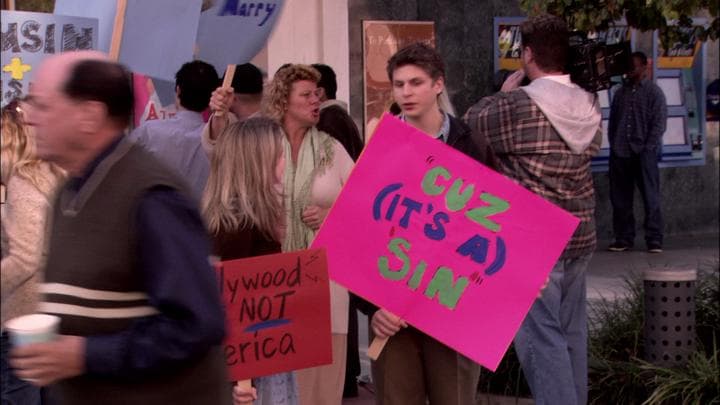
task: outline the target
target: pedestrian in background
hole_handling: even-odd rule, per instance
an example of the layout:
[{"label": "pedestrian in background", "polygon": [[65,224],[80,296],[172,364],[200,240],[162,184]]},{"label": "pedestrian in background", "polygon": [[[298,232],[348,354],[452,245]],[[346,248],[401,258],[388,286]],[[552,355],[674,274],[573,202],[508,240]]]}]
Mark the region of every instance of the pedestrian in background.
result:
[{"label": "pedestrian in background", "polygon": [[636,184],[640,191],[645,211],[644,232],[647,250],[651,253],[661,253],[663,241],[663,222],[661,208],[660,179],[658,163],[662,152],[662,138],[666,128],[667,108],[664,93],[657,85],[647,78],[648,72],[648,58],[641,52],[634,52],[632,56],[633,68],[628,74],[624,82],[613,96],[610,113],[608,131],[608,140],[610,144],[609,172],[611,200],[615,241],[609,246],[607,250],[619,252],[633,248],[635,236],[634,199],[634,189]]}]

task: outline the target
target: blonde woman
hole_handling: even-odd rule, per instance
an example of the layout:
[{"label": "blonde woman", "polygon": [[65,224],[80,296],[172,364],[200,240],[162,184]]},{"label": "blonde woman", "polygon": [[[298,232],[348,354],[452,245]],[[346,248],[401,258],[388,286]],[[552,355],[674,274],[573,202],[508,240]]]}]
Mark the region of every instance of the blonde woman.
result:
[{"label": "blonde woman", "polygon": [[[282,246],[284,252],[309,248],[328,211],[339,194],[353,167],[353,161],[339,142],[315,127],[319,119],[320,98],[317,93],[317,84],[320,79],[320,73],[310,66],[294,64],[280,69],[266,89],[262,113],[280,122],[286,136],[283,140],[285,154],[287,161],[284,177],[284,192],[286,212],[286,234]],[[333,364],[296,371],[300,395],[300,403],[304,405],[339,405],[342,400],[345,369],[349,302],[348,291],[331,281],[331,304],[333,355]]]},{"label": "blonde woman", "polygon": [[[279,124],[270,118],[251,118],[243,121],[230,124],[219,137],[211,158],[210,172],[202,203],[204,216],[213,239],[213,254],[223,261],[280,252],[284,235],[283,224],[285,219],[282,190],[285,161],[283,143],[284,135]],[[254,379],[255,388],[249,392],[235,386],[233,394],[235,405],[250,403],[254,400],[256,405],[271,405],[278,404],[297,405],[298,401],[295,379],[291,372]]]},{"label": "blonde woman", "polygon": [[[2,260],[1,265],[1,324],[11,318],[36,312],[38,293],[35,286],[41,278],[41,272],[47,252],[44,240],[48,225],[47,220],[52,200],[59,182],[64,177],[61,169],[50,163],[35,158],[35,140],[24,122],[22,110],[17,102],[12,102],[2,109],[1,124],[1,176],[7,199],[3,205],[1,227]],[[15,377],[7,363],[8,343],[6,333],[2,332],[2,399],[11,403],[40,404],[40,393],[39,389]]]}]

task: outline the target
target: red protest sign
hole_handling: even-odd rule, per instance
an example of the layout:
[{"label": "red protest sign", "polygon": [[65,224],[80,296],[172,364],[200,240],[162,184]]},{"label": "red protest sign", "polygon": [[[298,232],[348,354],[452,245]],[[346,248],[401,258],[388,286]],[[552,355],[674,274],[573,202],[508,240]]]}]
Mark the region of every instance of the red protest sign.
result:
[{"label": "red protest sign", "polygon": [[227,336],[224,343],[224,350],[231,381],[235,381],[332,363],[330,317],[330,297],[326,255],[323,249],[315,249],[220,262],[216,267],[226,312]]}]

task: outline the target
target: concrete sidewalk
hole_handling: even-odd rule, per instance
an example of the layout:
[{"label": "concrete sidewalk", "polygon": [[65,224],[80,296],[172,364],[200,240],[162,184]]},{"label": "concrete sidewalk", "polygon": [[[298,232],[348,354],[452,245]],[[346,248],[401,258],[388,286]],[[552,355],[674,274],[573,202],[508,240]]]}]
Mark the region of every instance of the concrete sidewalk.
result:
[{"label": "concrete sidewalk", "polygon": [[[587,292],[588,302],[603,298],[612,299],[620,298],[626,293],[625,280],[630,277],[641,277],[645,270],[709,269],[716,268],[720,260],[719,235],[714,234],[666,237],[663,253],[656,254],[649,253],[644,250],[644,244],[640,243],[634,250],[623,252],[610,252],[606,250],[610,241],[600,241],[590,264],[587,275]],[[359,319],[360,335],[361,379],[369,380],[370,370],[370,362],[366,355],[368,345],[367,334],[367,318],[360,314]],[[369,405],[374,404],[373,388],[371,384],[359,387],[359,397],[344,400],[342,405]],[[532,403],[527,401],[516,402],[516,398],[491,397],[491,405],[504,405]]]},{"label": "concrete sidewalk", "polygon": [[638,277],[642,278],[644,271],[651,270],[707,269],[717,265],[719,259],[719,234],[706,234],[704,235],[693,235],[667,238],[663,247],[664,251],[660,253],[649,253],[644,250],[644,243],[632,250],[624,252],[610,252],[606,250],[609,241],[599,243],[598,250],[594,255],[589,267],[587,277],[587,292],[588,300],[595,300],[601,298],[612,299],[625,293],[625,278]]}]

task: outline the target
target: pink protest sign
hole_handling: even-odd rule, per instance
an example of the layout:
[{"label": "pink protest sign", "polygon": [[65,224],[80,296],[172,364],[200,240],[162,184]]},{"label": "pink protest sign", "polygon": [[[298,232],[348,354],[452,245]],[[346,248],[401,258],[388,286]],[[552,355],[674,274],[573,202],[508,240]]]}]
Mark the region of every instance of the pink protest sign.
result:
[{"label": "pink protest sign", "polygon": [[580,220],[463,154],[386,114],[377,128],[315,240],[313,247],[327,247],[330,277],[362,297],[398,315],[412,325],[486,367],[495,370],[535,298]]}]

